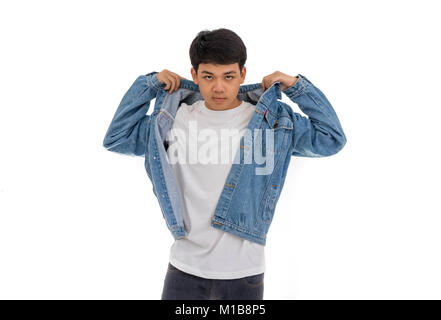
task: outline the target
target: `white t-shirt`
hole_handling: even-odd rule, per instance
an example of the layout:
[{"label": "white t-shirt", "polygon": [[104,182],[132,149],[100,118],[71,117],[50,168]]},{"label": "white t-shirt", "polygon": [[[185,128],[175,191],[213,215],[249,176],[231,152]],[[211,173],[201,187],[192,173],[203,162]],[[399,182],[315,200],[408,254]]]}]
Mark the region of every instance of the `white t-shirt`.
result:
[{"label": "white t-shirt", "polygon": [[[207,108],[204,100],[200,100],[191,105],[182,103],[177,112],[172,129],[167,137],[169,144],[167,151],[169,161],[176,176],[183,198],[184,210],[183,214],[184,226],[188,235],[184,238],[175,240],[170,251],[170,263],[177,268],[185,272],[201,277],[211,279],[232,279],[245,277],[265,272],[264,246],[212,227],[211,223],[217,203],[234,160],[244,130],[248,125],[256,106],[244,101],[237,107],[227,110],[218,111]],[[231,138],[226,139],[225,130],[229,131]]]}]

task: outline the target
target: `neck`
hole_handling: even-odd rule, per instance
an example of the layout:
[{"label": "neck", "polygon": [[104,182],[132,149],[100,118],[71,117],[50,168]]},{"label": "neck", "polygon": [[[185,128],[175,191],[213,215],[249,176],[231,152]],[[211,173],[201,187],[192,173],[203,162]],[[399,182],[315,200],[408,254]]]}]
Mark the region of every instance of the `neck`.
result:
[{"label": "neck", "polygon": [[236,99],[230,106],[222,108],[214,108],[208,105],[207,103],[205,104],[208,109],[218,111],[222,111],[232,109],[237,107],[241,105],[242,101],[237,98]]}]

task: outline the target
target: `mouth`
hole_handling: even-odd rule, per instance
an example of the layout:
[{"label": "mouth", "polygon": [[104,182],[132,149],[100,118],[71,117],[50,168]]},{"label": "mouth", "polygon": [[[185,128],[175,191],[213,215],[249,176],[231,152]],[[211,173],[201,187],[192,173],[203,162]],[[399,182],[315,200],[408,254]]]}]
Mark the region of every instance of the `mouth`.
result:
[{"label": "mouth", "polygon": [[227,98],[221,98],[213,97],[213,101],[214,100],[217,102],[221,102],[225,100]]}]

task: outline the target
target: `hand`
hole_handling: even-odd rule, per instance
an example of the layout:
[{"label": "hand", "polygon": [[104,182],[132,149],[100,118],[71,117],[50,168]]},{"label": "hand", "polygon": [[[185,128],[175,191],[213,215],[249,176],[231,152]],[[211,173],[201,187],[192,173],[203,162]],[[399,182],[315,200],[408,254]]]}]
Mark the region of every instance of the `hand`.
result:
[{"label": "hand", "polygon": [[156,75],[159,81],[160,82],[167,85],[163,88],[166,90],[170,89],[168,94],[170,94],[178,89],[180,85],[180,79],[187,79],[183,77],[182,77],[177,74],[170,71],[166,69],[165,69]]},{"label": "hand", "polygon": [[281,85],[281,89],[282,91],[292,86],[297,82],[298,78],[296,75],[296,77],[290,76],[281,72],[277,71],[275,71],[275,72],[271,74],[264,77],[262,81],[262,90],[264,91],[270,87],[274,82],[279,81]]}]

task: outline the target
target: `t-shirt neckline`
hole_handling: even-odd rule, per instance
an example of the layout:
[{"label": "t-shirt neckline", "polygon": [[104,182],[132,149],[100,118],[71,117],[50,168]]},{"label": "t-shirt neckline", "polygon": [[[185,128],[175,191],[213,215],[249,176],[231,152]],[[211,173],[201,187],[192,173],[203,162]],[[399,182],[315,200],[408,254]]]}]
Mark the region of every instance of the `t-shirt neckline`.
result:
[{"label": "t-shirt neckline", "polygon": [[213,110],[208,108],[205,103],[205,100],[200,100],[202,101],[201,106],[201,112],[206,115],[218,117],[228,117],[228,118],[235,115],[239,112],[246,108],[246,102],[242,100],[241,104],[237,107],[225,110]]}]

